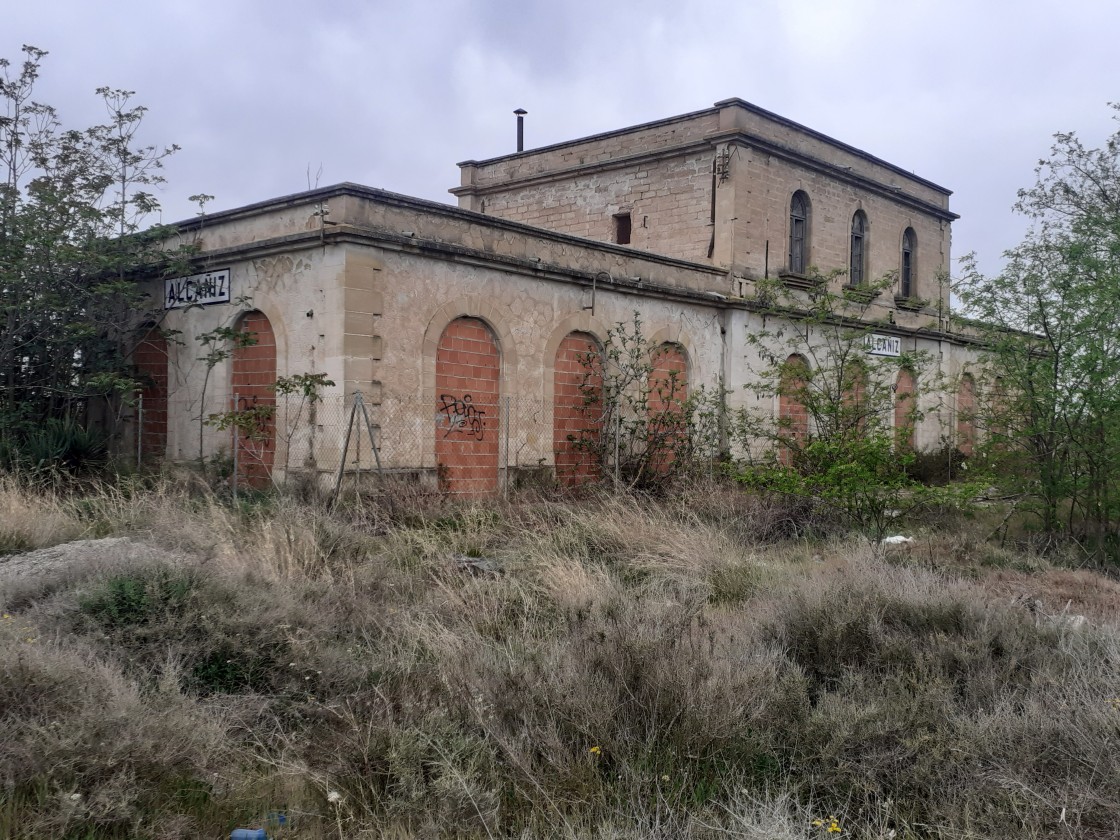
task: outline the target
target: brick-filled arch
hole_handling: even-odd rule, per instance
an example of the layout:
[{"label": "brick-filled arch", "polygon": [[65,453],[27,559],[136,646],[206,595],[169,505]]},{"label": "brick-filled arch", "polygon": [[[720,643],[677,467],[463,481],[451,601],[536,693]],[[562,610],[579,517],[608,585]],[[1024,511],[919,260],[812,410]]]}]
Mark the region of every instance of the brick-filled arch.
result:
[{"label": "brick-filled arch", "polygon": [[783,366],[779,390],[779,421],[783,438],[789,441],[789,445],[782,445],[778,453],[779,462],[785,466],[792,466],[794,447],[800,448],[807,442],[809,431],[809,417],[807,409],[800,397],[806,385],[810,371],[809,362],[799,354],[792,354],[786,360]]},{"label": "brick-filled arch", "polygon": [[262,312],[254,310],[244,314],[235,325],[238,330],[253,336],[255,344],[234,348],[232,359],[231,390],[231,408],[240,411],[260,410],[260,419],[253,430],[248,433],[235,429],[233,444],[236,448],[239,467],[239,479],[257,487],[266,486],[271,480],[275,451],[275,416],[275,393],[272,389],[277,377],[277,349],[274,331],[268,318]]},{"label": "brick-filled arch", "polygon": [[140,414],[138,429],[140,436],[140,453],[142,458],[161,458],[166,454],[168,414],[169,353],[167,339],[159,328],[151,327],[135,350],[133,359],[137,375],[143,384],[138,410]]},{"label": "brick-filled arch", "polygon": [[916,443],[916,390],[914,376],[910,370],[904,368],[899,371],[895,385],[894,427],[896,444],[899,448],[911,450],[915,449]]},{"label": "brick-filled arch", "polygon": [[479,318],[460,317],[450,322],[442,332],[436,352],[436,407],[435,449],[441,488],[448,492],[463,495],[484,495],[498,490],[500,421],[499,405],[501,360],[498,344],[490,327]]},{"label": "brick-filled arch", "polygon": [[582,440],[594,445],[600,430],[601,397],[602,387],[601,347],[595,337],[586,332],[570,332],[560,343],[555,353],[553,403],[553,437],[556,477],[560,483],[571,486],[598,480],[600,464],[593,450],[576,442]]},{"label": "brick-filled arch", "polygon": [[970,374],[965,374],[961,377],[957,397],[957,448],[964,456],[971,456],[974,452],[976,439],[975,422],[976,405],[975,386],[973,378]]},{"label": "brick-filled arch", "polygon": [[649,460],[651,468],[655,473],[665,472],[675,459],[675,451],[686,434],[683,402],[688,398],[688,360],[683,347],[679,344],[666,342],[660,345],[653,354],[652,367],[648,379],[649,396],[647,402],[649,421],[648,440],[654,449]]}]

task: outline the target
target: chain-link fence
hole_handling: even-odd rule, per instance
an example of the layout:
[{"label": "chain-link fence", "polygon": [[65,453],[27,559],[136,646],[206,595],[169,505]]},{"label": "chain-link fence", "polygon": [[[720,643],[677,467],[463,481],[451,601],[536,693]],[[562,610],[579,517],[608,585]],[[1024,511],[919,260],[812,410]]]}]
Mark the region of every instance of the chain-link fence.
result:
[{"label": "chain-link fence", "polygon": [[407,475],[430,481],[449,492],[503,491],[523,481],[544,479],[554,465],[556,444],[552,406],[540,397],[500,396],[478,406],[443,395],[404,398],[387,396],[375,404],[359,394],[327,396],[313,401],[300,395],[253,396],[233,394],[207,396],[204,408],[200,400],[142,400],[136,410],[135,456],[142,463],[167,457],[177,460],[202,459],[230,477],[231,483],[262,484],[302,476],[326,485],[368,476]]}]

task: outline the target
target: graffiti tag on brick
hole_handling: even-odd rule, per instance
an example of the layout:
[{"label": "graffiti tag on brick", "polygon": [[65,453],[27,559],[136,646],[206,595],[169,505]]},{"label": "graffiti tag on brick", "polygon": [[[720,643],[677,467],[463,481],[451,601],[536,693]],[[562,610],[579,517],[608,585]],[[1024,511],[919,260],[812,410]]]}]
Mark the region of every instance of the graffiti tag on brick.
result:
[{"label": "graffiti tag on brick", "polygon": [[480,441],[484,439],[484,420],[485,412],[473,405],[471,394],[465,394],[460,398],[443,393],[440,397],[440,413],[437,417],[438,426],[446,428],[445,438],[454,433],[459,433]]}]

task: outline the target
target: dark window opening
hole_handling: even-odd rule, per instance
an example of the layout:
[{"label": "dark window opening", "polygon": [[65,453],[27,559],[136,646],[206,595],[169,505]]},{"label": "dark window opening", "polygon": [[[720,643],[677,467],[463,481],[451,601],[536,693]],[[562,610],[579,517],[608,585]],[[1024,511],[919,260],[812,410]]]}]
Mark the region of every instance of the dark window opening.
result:
[{"label": "dark window opening", "polygon": [[916,248],[916,237],[912,228],[907,228],[903,236],[900,281],[900,292],[902,296],[908,298],[914,296],[914,252]]},{"label": "dark window opening", "polygon": [[849,281],[851,286],[861,286],[865,283],[866,221],[866,217],[862,211],[857,211],[853,217],[851,235],[850,274]]},{"label": "dark window opening", "polygon": [[615,243],[620,244],[630,244],[632,226],[630,213],[619,214],[614,216],[614,227]]},{"label": "dark window opening", "polygon": [[804,192],[799,191],[792,197],[790,213],[790,233],[788,270],[795,274],[805,274],[807,258],[808,215],[809,211],[807,197]]}]

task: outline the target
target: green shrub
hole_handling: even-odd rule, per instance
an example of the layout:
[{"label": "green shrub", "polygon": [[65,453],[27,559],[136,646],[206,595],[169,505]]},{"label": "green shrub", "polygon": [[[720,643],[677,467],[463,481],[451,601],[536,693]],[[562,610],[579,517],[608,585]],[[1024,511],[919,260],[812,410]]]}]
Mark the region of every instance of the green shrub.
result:
[{"label": "green shrub", "polygon": [[138,625],[144,625],[170,615],[181,615],[199,584],[193,573],[157,568],[121,574],[111,577],[93,591],[79,600],[79,608],[101,626],[111,630]]},{"label": "green shrub", "polygon": [[40,424],[26,427],[17,433],[11,431],[0,439],[0,469],[19,470],[33,473],[57,471],[68,472],[84,472],[104,465],[107,457],[108,439],[104,433],[85,427],[72,417],[60,418],[51,417]]}]

